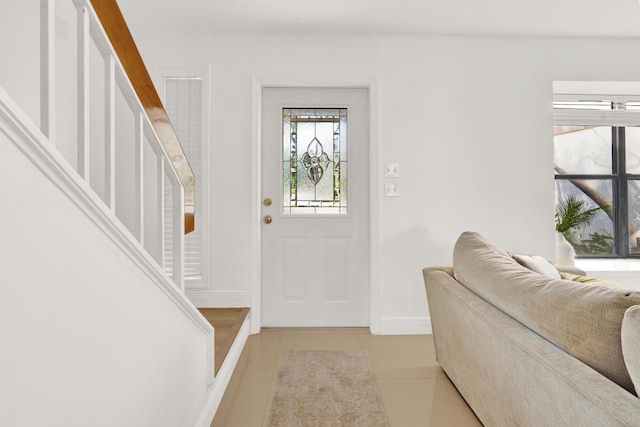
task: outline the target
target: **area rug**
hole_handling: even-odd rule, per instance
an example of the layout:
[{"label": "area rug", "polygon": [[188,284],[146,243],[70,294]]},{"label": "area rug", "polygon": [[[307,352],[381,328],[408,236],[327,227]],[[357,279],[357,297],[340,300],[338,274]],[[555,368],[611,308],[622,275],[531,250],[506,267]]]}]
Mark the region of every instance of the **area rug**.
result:
[{"label": "area rug", "polygon": [[284,351],[281,358],[268,417],[265,425],[269,427],[390,427],[389,421],[381,400],[379,391],[373,375],[372,365],[367,351]]}]

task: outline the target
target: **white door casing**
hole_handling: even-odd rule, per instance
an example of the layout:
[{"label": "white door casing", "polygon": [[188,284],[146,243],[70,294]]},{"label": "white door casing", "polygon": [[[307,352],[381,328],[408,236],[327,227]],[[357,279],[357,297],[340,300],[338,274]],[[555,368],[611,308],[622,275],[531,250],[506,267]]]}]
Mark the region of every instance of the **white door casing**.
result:
[{"label": "white door casing", "polygon": [[[261,223],[261,294],[262,326],[368,326],[370,321],[369,219],[369,123],[368,88],[300,88],[264,88],[262,95],[261,176],[261,202],[267,198],[273,201],[270,206],[261,205],[261,217],[269,216],[273,219],[269,224]],[[282,164],[283,142],[282,108],[347,108],[348,134],[348,213],[340,215],[283,215],[282,203],[285,196],[282,183],[283,168]],[[298,152],[305,151],[310,141],[298,141]]]}]

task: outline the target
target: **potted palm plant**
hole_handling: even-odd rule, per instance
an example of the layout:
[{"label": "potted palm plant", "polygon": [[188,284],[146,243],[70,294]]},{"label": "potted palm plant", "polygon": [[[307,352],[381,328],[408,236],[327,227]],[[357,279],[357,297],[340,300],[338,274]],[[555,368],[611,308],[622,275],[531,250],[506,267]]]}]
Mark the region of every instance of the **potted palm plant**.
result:
[{"label": "potted palm plant", "polygon": [[596,214],[602,207],[589,208],[583,199],[574,195],[570,195],[561,200],[556,207],[555,214],[556,246],[556,264],[574,266],[575,251],[573,247],[569,242],[573,240],[575,233],[589,225]]}]

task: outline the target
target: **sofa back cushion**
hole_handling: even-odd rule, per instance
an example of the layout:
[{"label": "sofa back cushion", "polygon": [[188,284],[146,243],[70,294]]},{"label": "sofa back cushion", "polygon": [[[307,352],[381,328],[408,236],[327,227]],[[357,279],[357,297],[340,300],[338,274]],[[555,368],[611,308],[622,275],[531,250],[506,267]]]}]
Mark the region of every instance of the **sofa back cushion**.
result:
[{"label": "sofa back cushion", "polygon": [[614,289],[602,286],[593,286],[561,279],[552,279],[534,272],[517,263],[507,252],[491,244],[479,234],[465,231],[459,238],[455,245],[453,257],[454,277],[472,291],[518,321],[629,391],[634,392],[633,384],[625,366],[622,352],[620,331],[623,317],[627,307],[640,304],[640,293],[622,289]]}]

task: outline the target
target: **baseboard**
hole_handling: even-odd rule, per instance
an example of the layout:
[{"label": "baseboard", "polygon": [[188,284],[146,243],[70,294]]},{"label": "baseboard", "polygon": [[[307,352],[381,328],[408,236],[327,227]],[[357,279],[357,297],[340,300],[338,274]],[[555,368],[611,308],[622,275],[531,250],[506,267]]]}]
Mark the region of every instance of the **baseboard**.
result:
[{"label": "baseboard", "polygon": [[379,322],[379,335],[409,335],[432,334],[432,327],[430,317],[382,317]]},{"label": "baseboard", "polygon": [[245,319],[241,328],[215,378],[213,385],[206,398],[203,406],[194,427],[209,427],[211,424],[219,406],[246,343],[250,330],[250,319],[251,313]]},{"label": "baseboard", "polygon": [[239,307],[251,307],[251,295],[247,292],[204,292],[196,290],[192,290],[186,289],[186,297],[197,307],[202,308],[216,308]]}]

